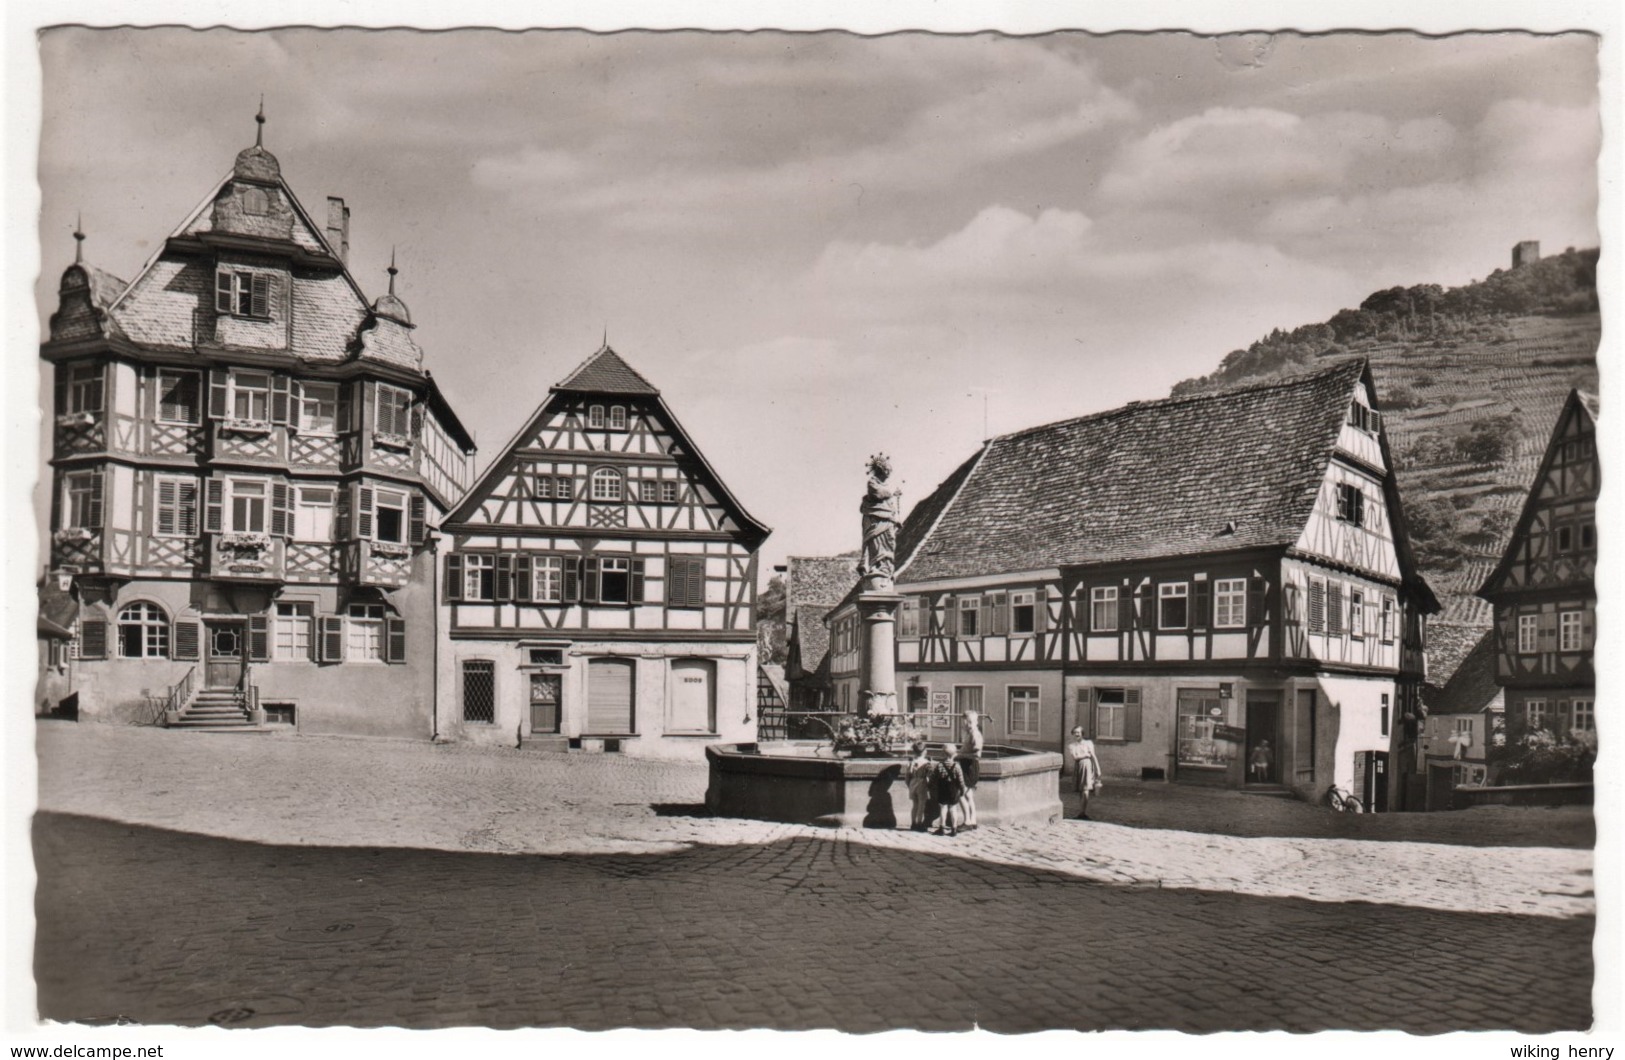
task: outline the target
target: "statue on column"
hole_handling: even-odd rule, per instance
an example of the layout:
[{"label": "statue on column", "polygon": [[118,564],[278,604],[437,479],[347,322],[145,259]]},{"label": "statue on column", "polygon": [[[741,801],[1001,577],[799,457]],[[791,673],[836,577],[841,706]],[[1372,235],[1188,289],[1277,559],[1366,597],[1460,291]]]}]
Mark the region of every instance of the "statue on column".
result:
[{"label": "statue on column", "polygon": [[894,588],[895,556],[900,519],[900,491],[886,484],[893,470],[889,458],[883,453],[869,459],[866,495],[860,507],[863,518],[863,549],[858,571],[864,592],[889,592]]}]

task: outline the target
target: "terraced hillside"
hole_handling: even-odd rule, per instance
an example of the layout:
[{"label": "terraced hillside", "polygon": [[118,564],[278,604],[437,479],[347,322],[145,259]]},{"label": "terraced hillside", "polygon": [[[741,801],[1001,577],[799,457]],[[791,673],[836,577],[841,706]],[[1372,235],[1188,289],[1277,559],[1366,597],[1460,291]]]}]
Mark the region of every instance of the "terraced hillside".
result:
[{"label": "terraced hillside", "polygon": [[[1569,251],[1521,270],[1499,271],[1480,283],[1444,292],[1433,286],[1377,292],[1357,310],[1344,310],[1327,323],[1274,334],[1230,355],[1212,375],[1178,384],[1175,394],[1225,388],[1321,367],[1332,361],[1365,356],[1371,364],[1419,562],[1445,609],[1435,620],[1441,646],[1453,636],[1467,643],[1490,624],[1490,606],[1473,595],[1498,560],[1533,478],[1562,404],[1572,387],[1596,391],[1600,317],[1595,308],[1594,251]],[[1442,682],[1453,668],[1442,654],[1429,679]],[[1508,313],[1506,291],[1527,302]],[[1539,284],[1547,290],[1530,298],[1528,291]]]}]

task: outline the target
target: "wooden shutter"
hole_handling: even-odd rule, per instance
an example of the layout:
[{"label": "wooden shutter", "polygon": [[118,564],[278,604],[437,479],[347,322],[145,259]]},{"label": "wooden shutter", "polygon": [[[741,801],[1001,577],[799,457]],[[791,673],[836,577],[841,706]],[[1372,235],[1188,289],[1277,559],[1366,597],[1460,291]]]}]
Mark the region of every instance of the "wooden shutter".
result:
[{"label": "wooden shutter", "polygon": [[562,603],[577,603],[580,598],[580,579],[581,557],[564,557],[562,563]]},{"label": "wooden shutter", "polygon": [[1086,687],[1075,688],[1075,712],[1074,725],[1082,727],[1086,738],[1093,738],[1095,730],[1095,722],[1090,689]]},{"label": "wooden shutter", "polygon": [[513,561],[512,580],[513,578],[512,599],[518,602],[530,602],[534,596],[534,557],[526,554],[518,554],[512,557]]},{"label": "wooden shutter", "polygon": [[222,521],[224,481],[219,479],[210,479],[206,484],[206,498],[204,527],[206,532],[214,533],[222,530]]},{"label": "wooden shutter", "polygon": [[1380,433],[1382,429],[1382,413],[1378,410],[1372,408],[1369,412],[1369,424],[1370,430],[1374,433]]},{"label": "wooden shutter", "polygon": [[291,536],[293,527],[292,488],[286,483],[277,482],[272,484],[271,535],[287,538]]},{"label": "wooden shutter", "polygon": [[425,539],[426,531],[426,504],[425,499],[421,493],[415,491],[409,495],[408,510],[409,541],[415,546],[422,545]]},{"label": "wooden shutter", "polygon": [[68,377],[71,370],[66,365],[58,365],[54,374],[54,407],[56,415],[64,415],[68,413]]},{"label": "wooden shutter", "polygon": [[210,386],[209,405],[209,414],[211,418],[220,419],[227,417],[229,408],[229,371],[216,368],[209,371]]},{"label": "wooden shutter", "polygon": [[344,620],[342,615],[324,614],[319,617],[319,661],[325,663],[336,663],[343,661],[344,649]]},{"label": "wooden shutter", "polygon": [[511,554],[503,553],[495,556],[495,584],[493,597],[496,602],[506,602],[513,599],[513,581],[514,561],[515,557]]},{"label": "wooden shutter", "polygon": [[83,618],[80,623],[80,635],[79,658],[84,659],[103,659],[107,656],[108,621],[100,618]]},{"label": "wooden shutter", "polygon": [[1192,612],[1190,616],[1190,628],[1195,629],[1205,629],[1212,623],[1212,582],[1208,580],[1195,581],[1192,587]]},{"label": "wooden shutter", "polygon": [[1134,688],[1124,689],[1124,742],[1139,742],[1142,738],[1142,718],[1140,689]]},{"label": "wooden shutter", "polygon": [[607,734],[628,733],[633,732],[633,700],[635,684],[631,660],[589,660],[588,671],[588,705],[587,732]]},{"label": "wooden shutter", "polygon": [[1033,631],[1037,633],[1045,632],[1048,627],[1047,604],[1047,586],[1035,586],[1034,598]]},{"label": "wooden shutter", "polygon": [[1325,632],[1326,595],[1324,582],[1316,579],[1311,579],[1308,584],[1308,628],[1310,632]]},{"label": "wooden shutter", "polygon": [[250,315],[259,318],[268,318],[270,314],[271,288],[271,277],[264,273],[253,273],[251,279],[251,304]]},{"label": "wooden shutter", "polygon": [[1341,582],[1332,581],[1327,584],[1326,599],[1326,627],[1328,633],[1337,634],[1343,632],[1344,626],[1343,593],[1343,586]]},{"label": "wooden shutter", "polygon": [[352,539],[351,526],[351,489],[347,487],[342,487],[335,490],[334,530],[334,541],[346,541]]},{"label": "wooden shutter", "polygon": [[453,552],[446,555],[446,561],[444,595],[448,601],[459,602],[464,599],[464,562],[462,554]]},{"label": "wooden shutter", "polygon": [[688,568],[688,583],[686,595],[690,605],[694,607],[703,607],[706,602],[706,560],[702,558],[697,558],[689,561]]},{"label": "wooden shutter", "polygon": [[90,528],[100,530],[103,525],[103,503],[104,489],[107,473],[103,471],[98,471],[91,474],[91,481],[93,485],[86,506],[86,514],[85,524]]},{"label": "wooden shutter", "polygon": [[396,616],[387,616],[385,620],[385,633],[384,654],[386,663],[405,663],[407,656],[405,622],[403,618]]},{"label": "wooden shutter", "polygon": [[344,433],[354,429],[353,418],[355,407],[355,403],[352,398],[353,387],[359,383],[341,382],[337,386],[336,428],[339,433]]},{"label": "wooden shutter", "polygon": [[278,373],[271,376],[271,419],[273,423],[285,426],[292,422],[294,407],[291,398],[291,379]]},{"label": "wooden shutter", "polygon": [[644,602],[645,588],[645,560],[637,557],[630,562],[629,593],[628,603],[635,605]]},{"label": "wooden shutter", "polygon": [[196,660],[200,657],[201,623],[196,620],[176,620],[173,624],[174,657],[178,660]]},{"label": "wooden shutter", "polygon": [[600,560],[596,557],[588,556],[583,558],[582,564],[583,568],[582,589],[581,596],[583,602],[592,603],[598,602],[600,598]]},{"label": "wooden shutter", "polygon": [[1266,607],[1266,588],[1264,578],[1255,576],[1249,579],[1246,604],[1247,610],[1246,621],[1249,626],[1260,626],[1265,623]]},{"label": "wooden shutter", "polygon": [[179,483],[171,479],[159,479],[156,484],[157,500],[156,533],[163,536],[169,536],[177,533],[178,511],[178,489]]},{"label": "wooden shutter", "polygon": [[216,277],[216,312],[230,314],[233,310],[233,274],[230,270],[223,268],[217,268]]},{"label": "wooden shutter", "polygon": [[1117,631],[1131,631],[1134,626],[1133,598],[1126,586],[1118,589],[1118,614]]},{"label": "wooden shutter", "polygon": [[354,526],[354,538],[361,540],[371,540],[373,536],[374,514],[374,491],[372,487],[357,484],[355,488]]},{"label": "wooden shutter", "polygon": [[259,662],[268,661],[270,656],[269,618],[265,613],[248,615],[247,625],[248,657],[250,661]]},{"label": "wooden shutter", "polygon": [[997,624],[996,615],[998,598],[997,594],[984,594],[980,600],[978,608],[978,634],[982,636],[994,634],[997,630]]}]

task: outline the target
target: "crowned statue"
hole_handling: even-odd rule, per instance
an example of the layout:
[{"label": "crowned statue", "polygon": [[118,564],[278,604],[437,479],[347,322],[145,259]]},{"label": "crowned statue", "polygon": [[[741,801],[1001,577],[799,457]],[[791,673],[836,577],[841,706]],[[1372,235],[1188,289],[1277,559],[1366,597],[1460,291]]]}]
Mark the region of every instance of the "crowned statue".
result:
[{"label": "crowned statue", "polygon": [[884,453],[870,457],[866,495],[860,507],[863,518],[863,547],[858,573],[862,582],[862,590],[870,592],[890,592],[894,588],[895,556],[900,518],[900,491],[887,485],[892,472],[890,460]]}]

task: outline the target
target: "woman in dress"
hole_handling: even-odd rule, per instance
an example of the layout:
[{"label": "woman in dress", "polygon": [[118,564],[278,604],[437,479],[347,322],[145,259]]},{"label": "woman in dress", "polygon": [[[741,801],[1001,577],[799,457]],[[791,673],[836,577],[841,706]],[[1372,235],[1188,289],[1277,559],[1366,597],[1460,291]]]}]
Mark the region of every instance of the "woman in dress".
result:
[{"label": "woman in dress", "polygon": [[1067,747],[1068,755],[1073,765],[1076,790],[1080,797],[1081,805],[1078,818],[1088,820],[1087,807],[1092,795],[1103,787],[1100,767],[1093,743],[1085,737],[1083,727],[1073,727],[1072,740]]},{"label": "woman in dress", "polygon": [[927,810],[931,795],[931,782],[933,764],[926,751],[925,741],[915,741],[911,749],[913,756],[907,767],[907,785],[911,800],[911,830],[923,831],[928,827]]}]

